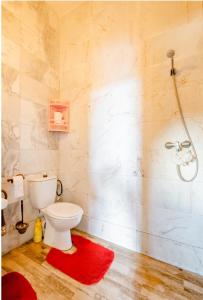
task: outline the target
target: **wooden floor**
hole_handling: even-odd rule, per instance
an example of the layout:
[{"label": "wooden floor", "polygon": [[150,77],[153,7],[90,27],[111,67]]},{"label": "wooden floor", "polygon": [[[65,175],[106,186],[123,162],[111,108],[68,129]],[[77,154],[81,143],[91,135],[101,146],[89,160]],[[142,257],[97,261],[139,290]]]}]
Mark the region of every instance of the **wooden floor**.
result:
[{"label": "wooden floor", "polygon": [[[42,244],[36,244],[30,242],[18,248],[3,256],[2,261],[2,274],[12,271],[17,271],[24,275],[30,282],[37,293],[39,300],[93,300],[136,300],[140,299],[160,300],[167,299],[174,300],[178,299],[182,300],[187,299],[203,299],[203,277],[179,269],[175,267],[161,262],[148,257],[111,244],[107,242],[88,236],[90,239],[110,248],[115,251],[115,259],[110,269],[105,276],[105,278],[97,284],[86,286],[77,282],[48,264],[45,260],[46,255],[50,248]],[[76,233],[87,236],[86,234],[78,232]]]}]

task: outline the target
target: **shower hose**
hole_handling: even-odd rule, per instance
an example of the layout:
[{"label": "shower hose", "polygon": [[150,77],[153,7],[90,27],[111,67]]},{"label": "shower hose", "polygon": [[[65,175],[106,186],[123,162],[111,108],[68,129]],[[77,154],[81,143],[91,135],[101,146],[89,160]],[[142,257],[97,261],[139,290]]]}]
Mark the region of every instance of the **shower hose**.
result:
[{"label": "shower hose", "polygon": [[191,146],[194,154],[195,155],[195,159],[196,167],[194,175],[189,179],[184,178],[181,171],[181,167],[180,165],[176,165],[178,175],[182,181],[189,182],[193,181],[197,176],[199,167],[199,163],[196,150],[190,134],[188,129],[187,126],[183,113],[181,104],[177,87],[176,79],[175,74],[175,70],[173,69],[171,73],[172,78],[174,86],[175,94],[177,101],[179,111],[183,125],[185,129],[185,131],[189,141],[191,142]]}]

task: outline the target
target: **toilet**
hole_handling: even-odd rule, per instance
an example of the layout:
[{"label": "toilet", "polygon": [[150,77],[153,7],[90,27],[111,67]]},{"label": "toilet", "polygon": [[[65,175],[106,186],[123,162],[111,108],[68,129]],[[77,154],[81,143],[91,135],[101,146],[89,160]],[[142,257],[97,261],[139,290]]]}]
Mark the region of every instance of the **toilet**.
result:
[{"label": "toilet", "polygon": [[55,176],[32,175],[28,177],[28,184],[29,196],[32,206],[37,209],[41,211],[44,215],[46,222],[45,232],[44,237],[44,243],[52,247],[62,250],[67,250],[72,247],[72,243],[70,229],[76,227],[80,223],[83,213],[83,211],[81,207],[75,204],[67,202],[59,202],[55,203],[56,193],[57,177]]}]

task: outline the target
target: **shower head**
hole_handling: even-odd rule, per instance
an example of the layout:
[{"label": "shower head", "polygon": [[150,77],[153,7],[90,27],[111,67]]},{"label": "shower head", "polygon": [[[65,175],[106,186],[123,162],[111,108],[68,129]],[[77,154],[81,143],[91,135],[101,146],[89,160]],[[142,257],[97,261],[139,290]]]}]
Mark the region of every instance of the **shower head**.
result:
[{"label": "shower head", "polygon": [[171,76],[175,76],[176,72],[175,68],[174,67],[174,59],[175,51],[173,49],[169,49],[171,50],[168,50],[166,56],[171,59],[171,69],[170,74]]},{"label": "shower head", "polygon": [[175,51],[173,49],[169,49],[171,50],[168,50],[166,55],[167,55],[168,58],[173,58],[174,54],[175,56]]}]

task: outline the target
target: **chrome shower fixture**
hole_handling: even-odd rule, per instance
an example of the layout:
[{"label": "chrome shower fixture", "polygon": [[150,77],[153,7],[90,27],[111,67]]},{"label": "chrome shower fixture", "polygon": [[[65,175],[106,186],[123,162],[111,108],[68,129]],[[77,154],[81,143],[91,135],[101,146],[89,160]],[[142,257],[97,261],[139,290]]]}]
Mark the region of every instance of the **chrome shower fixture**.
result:
[{"label": "chrome shower fixture", "polygon": [[176,149],[176,151],[181,151],[183,147],[184,148],[189,148],[191,146],[191,142],[187,140],[184,141],[180,143],[179,141],[173,142],[167,142],[165,145],[165,146],[167,149],[171,149],[175,147]]},{"label": "chrome shower fixture", "polygon": [[172,49],[171,49],[167,51],[167,57],[169,58],[173,58],[174,54],[175,56],[175,51]]},{"label": "chrome shower fixture", "polygon": [[171,67],[170,74],[173,82],[175,95],[180,116],[188,140],[181,142],[183,143],[177,142],[173,143],[169,142],[166,143],[165,146],[168,150],[174,147],[176,148],[176,154],[178,155],[183,148],[189,148],[191,145],[191,149],[187,152],[191,152],[191,159],[186,161],[187,166],[188,162],[195,161],[196,168],[194,174],[189,178],[185,178],[182,173],[181,166],[178,162],[176,165],[177,173],[181,180],[185,182],[190,182],[194,180],[197,177],[199,168],[199,163],[196,150],[193,142],[188,128],[185,120],[179,95],[176,80],[176,71],[174,67],[174,60],[175,50],[171,49],[167,51],[166,55],[171,61]]},{"label": "chrome shower fixture", "polygon": [[191,146],[191,142],[188,140],[186,140],[181,143],[182,148],[189,148]]},{"label": "chrome shower fixture", "polygon": [[176,74],[176,72],[174,66],[174,61],[173,57],[175,56],[175,51],[173,49],[169,49],[171,50],[168,50],[166,55],[167,55],[168,58],[171,58],[171,66],[170,75],[172,76]]}]

